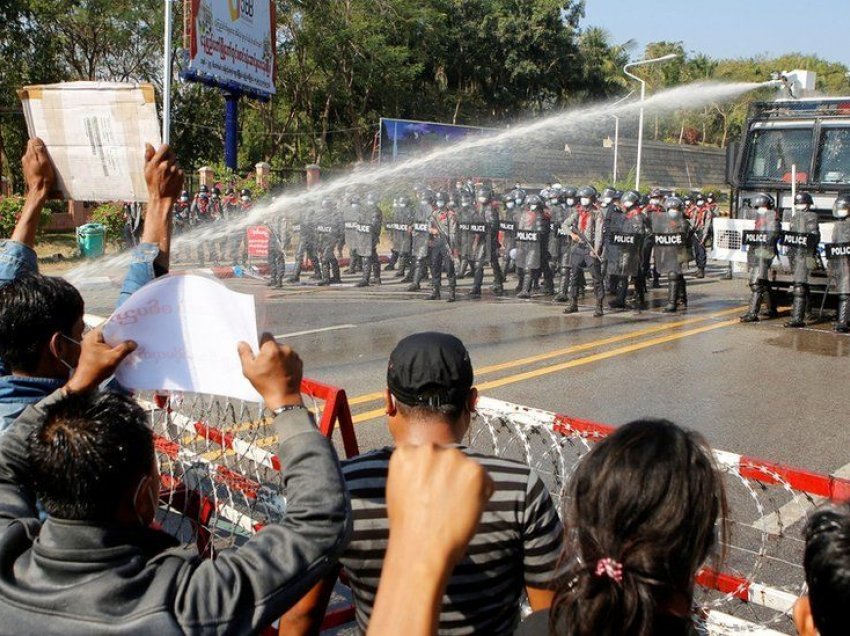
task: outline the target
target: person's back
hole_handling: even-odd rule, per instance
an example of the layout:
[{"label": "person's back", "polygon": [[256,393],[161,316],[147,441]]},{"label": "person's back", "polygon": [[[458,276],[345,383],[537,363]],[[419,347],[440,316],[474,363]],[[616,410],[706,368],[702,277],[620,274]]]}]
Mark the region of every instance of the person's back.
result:
[{"label": "person's back", "polygon": [[[521,599],[525,590],[533,609],[544,609],[551,603],[564,532],[550,496],[542,481],[529,467],[518,462],[485,455],[460,446],[470,424],[477,397],[469,353],[456,337],[439,333],[419,333],[403,339],[392,352],[388,365],[386,403],[389,429],[396,446],[428,444],[458,447],[485,468],[495,484],[495,492],[486,506],[481,523],[467,551],[453,571],[441,607],[439,634],[512,634],[519,620]],[[363,632],[368,628],[389,537],[386,504],[387,471],[393,449],[383,448],[346,461],[342,470],[350,493],[353,519],[352,544],[340,555],[340,563],[352,587],[358,625]],[[288,636],[316,633],[335,579],[326,579],[281,620],[280,634]],[[415,564],[411,564],[410,578],[413,590],[417,577]]]},{"label": "person's back", "polygon": [[[220,552],[214,560],[200,558],[196,549],[180,547],[170,535],[149,526],[158,507],[159,479],[152,436],[145,412],[127,396],[93,391],[131,349],[127,342],[112,350],[97,331],[85,339],[80,369],[63,389],[26,411],[0,440],[0,632],[11,634],[113,634],[254,633],[269,625],[301,596],[304,590],[330,570],[349,536],[347,500],[333,447],[318,430],[300,400],[301,363],[296,354],[278,346],[267,336],[256,361],[246,344],[240,351],[245,373],[274,412],[288,514],[267,526],[238,548]],[[36,496],[49,516],[42,525],[34,507]],[[97,367],[94,357],[110,358],[115,362]]]},{"label": "person's back", "polygon": [[[460,450],[482,465],[496,485],[494,494],[485,507],[480,526],[470,542],[467,552],[454,569],[441,605],[439,634],[511,634],[520,619],[520,602],[526,586],[544,589],[551,587],[562,538],[562,528],[543,482],[529,467],[519,462],[486,455],[461,446]],[[385,496],[387,471],[393,448],[383,448],[343,462],[343,473],[351,498],[354,531],[352,541],[339,560],[355,597],[357,623],[362,630],[366,630],[373,607],[389,536]]]}]

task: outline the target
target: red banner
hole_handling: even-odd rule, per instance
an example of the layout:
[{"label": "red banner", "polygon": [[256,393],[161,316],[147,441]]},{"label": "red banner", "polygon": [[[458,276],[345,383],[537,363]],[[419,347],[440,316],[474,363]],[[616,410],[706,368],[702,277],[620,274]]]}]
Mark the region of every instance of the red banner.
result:
[{"label": "red banner", "polygon": [[247,251],[249,257],[262,258],[268,258],[269,252],[269,246],[271,238],[271,232],[269,228],[265,226],[249,226],[246,231],[247,235]]}]

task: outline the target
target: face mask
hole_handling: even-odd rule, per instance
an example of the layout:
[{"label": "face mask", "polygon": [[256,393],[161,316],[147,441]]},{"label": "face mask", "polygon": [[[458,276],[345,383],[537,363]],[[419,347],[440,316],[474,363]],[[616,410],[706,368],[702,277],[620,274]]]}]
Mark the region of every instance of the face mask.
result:
[{"label": "face mask", "polygon": [[703,206],[705,203],[705,201],[701,200],[699,200],[695,203],[699,206]]},{"label": "face mask", "polygon": [[623,207],[626,209],[629,209],[633,207],[634,203],[631,201],[627,201],[623,203]]},{"label": "face mask", "polygon": [[840,208],[835,211],[835,215],[834,216],[838,218],[847,218],[850,214],[850,209],[846,208]]},{"label": "face mask", "polygon": [[514,208],[515,204],[513,201],[510,201],[506,202],[506,206],[509,210],[510,209]]},{"label": "face mask", "polygon": [[[65,366],[68,370],[68,377],[70,378],[73,374],[75,370],[75,367],[71,365],[66,361],[62,358],[57,356],[57,358],[63,366]],[[81,348],[81,342],[74,339],[62,333],[59,334],[65,339]]]},{"label": "face mask", "polygon": [[580,203],[581,205],[586,207],[590,205],[590,199],[586,197],[582,197],[580,200]]},{"label": "face mask", "polygon": [[516,205],[522,205],[523,199],[519,198],[516,198],[514,201]]},{"label": "face mask", "polygon": [[795,207],[794,205],[796,211],[805,211],[809,208],[807,204],[795,204]]},{"label": "face mask", "polygon": [[764,207],[759,207],[761,208],[757,208],[757,214],[762,215],[767,215],[770,211],[768,208]]},{"label": "face mask", "polygon": [[660,200],[656,198],[653,198],[649,200],[651,205],[655,206],[659,205],[660,201]]},{"label": "face mask", "polygon": [[550,199],[549,202],[550,206],[555,206],[558,204],[558,200],[556,199]]},{"label": "face mask", "polygon": [[244,202],[248,202],[250,201],[250,197],[244,196],[240,199]]},{"label": "face mask", "polygon": [[478,197],[478,202],[483,204],[487,202],[487,198],[485,197]]},{"label": "face mask", "polygon": [[534,211],[538,209],[538,205],[536,204],[532,204],[530,207],[531,210]]},{"label": "face mask", "polygon": [[575,204],[575,199],[573,198],[567,198],[566,200],[566,204],[569,206],[574,206]]},{"label": "face mask", "polygon": [[670,218],[674,218],[678,216],[680,211],[674,208],[670,208],[672,209],[667,210],[668,215]]},{"label": "face mask", "polygon": [[608,197],[604,197],[602,201],[604,205],[608,205],[612,202],[612,198]]},{"label": "face mask", "polygon": [[188,203],[189,200],[188,197],[181,197],[180,200],[183,203]]},{"label": "face mask", "polygon": [[712,198],[710,198],[707,200],[709,204],[713,203],[714,201],[714,199]]}]

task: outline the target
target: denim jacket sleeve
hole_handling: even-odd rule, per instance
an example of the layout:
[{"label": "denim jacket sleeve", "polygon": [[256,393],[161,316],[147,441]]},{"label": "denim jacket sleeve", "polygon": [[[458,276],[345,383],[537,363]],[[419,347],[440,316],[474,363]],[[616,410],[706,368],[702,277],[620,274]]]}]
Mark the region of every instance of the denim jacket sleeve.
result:
[{"label": "denim jacket sleeve", "polygon": [[120,307],[133,293],[155,278],[154,266],[153,264],[159,253],[159,249],[157,245],[152,243],[140,243],[133,251],[129,268],[122,287],[116,307]]},{"label": "denim jacket sleeve", "polygon": [[30,247],[22,243],[11,240],[0,240],[0,286],[4,285],[16,279],[26,273],[38,273],[37,257],[35,251]]}]

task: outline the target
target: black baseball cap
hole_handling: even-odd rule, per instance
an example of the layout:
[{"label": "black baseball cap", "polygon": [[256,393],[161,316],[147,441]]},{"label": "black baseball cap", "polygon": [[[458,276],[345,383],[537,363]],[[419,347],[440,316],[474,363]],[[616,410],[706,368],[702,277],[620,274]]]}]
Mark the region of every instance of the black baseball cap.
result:
[{"label": "black baseball cap", "polygon": [[387,384],[393,396],[399,401],[409,406],[426,405],[432,407],[447,405],[461,406],[466,399],[473,384],[473,369],[468,351],[460,340],[452,335],[436,332],[422,332],[407,337],[401,340],[390,355],[387,373]]}]

